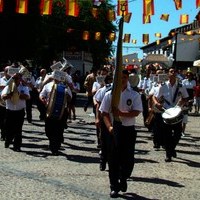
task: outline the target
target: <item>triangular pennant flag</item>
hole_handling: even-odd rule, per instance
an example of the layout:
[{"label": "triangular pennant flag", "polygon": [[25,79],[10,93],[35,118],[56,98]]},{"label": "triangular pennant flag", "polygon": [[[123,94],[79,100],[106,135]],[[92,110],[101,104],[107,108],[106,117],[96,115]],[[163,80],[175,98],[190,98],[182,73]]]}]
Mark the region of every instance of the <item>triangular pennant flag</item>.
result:
[{"label": "triangular pennant flag", "polygon": [[196,8],[200,7],[200,0],[196,0]]},{"label": "triangular pennant flag", "polygon": [[188,24],[189,19],[189,15],[185,14],[181,14],[183,15],[180,15],[180,24]]},{"label": "triangular pennant flag", "polygon": [[68,15],[76,17],[79,15],[79,8],[78,1],[76,0],[66,0],[66,15]]},{"label": "triangular pennant flag", "polygon": [[25,14],[27,14],[28,6],[28,0],[17,0],[16,5],[16,13]]},{"label": "triangular pennant flag", "polygon": [[117,14],[118,16],[122,16],[123,13],[124,15],[124,16],[128,14],[128,0],[118,0],[117,9]]},{"label": "triangular pennant flag", "polygon": [[124,22],[129,23],[132,15],[132,13],[128,13],[128,14],[124,16]]},{"label": "triangular pennant flag", "polygon": [[52,4],[53,0],[41,0],[40,9],[40,14],[43,15],[51,15],[52,13]]},{"label": "triangular pennant flag", "polygon": [[136,38],[135,40],[134,38],[132,41],[133,44],[136,44],[137,42]]},{"label": "triangular pennant flag", "polygon": [[0,12],[4,11],[3,10],[3,2],[4,4],[3,0],[0,0]]},{"label": "triangular pennant flag", "polygon": [[143,24],[151,23],[151,16],[149,15],[144,15],[143,13]]},{"label": "triangular pennant flag", "polygon": [[108,9],[107,15],[107,19],[110,21],[115,21],[116,19],[115,11],[110,9],[109,11]]},{"label": "triangular pennant flag", "polygon": [[178,10],[182,9],[182,0],[174,0],[175,6],[177,11]]},{"label": "triangular pennant flag", "polygon": [[160,18],[161,20],[168,21],[169,19],[169,14],[162,14]]},{"label": "triangular pennant flag", "polygon": [[143,0],[143,14],[146,16],[150,15],[154,15],[154,0]]}]

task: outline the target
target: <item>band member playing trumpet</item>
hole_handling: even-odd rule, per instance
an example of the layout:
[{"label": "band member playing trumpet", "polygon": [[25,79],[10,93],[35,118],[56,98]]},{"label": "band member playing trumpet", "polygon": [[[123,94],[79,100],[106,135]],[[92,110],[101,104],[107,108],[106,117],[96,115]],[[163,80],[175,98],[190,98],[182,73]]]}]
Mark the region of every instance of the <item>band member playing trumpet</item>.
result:
[{"label": "band member playing trumpet", "polygon": [[[176,75],[176,72],[174,68],[170,68],[168,74],[168,80],[165,85],[164,85],[158,89],[158,94],[152,98],[156,107],[157,108],[162,111],[165,109],[171,108],[176,106],[180,106],[180,107],[186,103],[188,96],[188,94],[186,88],[179,83],[178,83]],[[182,129],[182,121],[177,122],[179,123],[171,123],[173,124],[163,122],[164,139],[164,143],[166,152],[166,157],[165,161],[167,162],[171,162],[171,158],[177,156],[176,153],[175,149],[181,137]],[[157,100],[162,97],[163,97],[164,101],[163,105]]]},{"label": "band member playing trumpet", "polygon": [[[71,90],[66,87],[65,86],[60,80],[53,76],[52,75],[53,80],[45,85],[39,95],[40,99],[47,108],[47,114],[45,120],[45,128],[46,136],[48,137],[49,141],[49,147],[53,155],[57,156],[59,154],[59,150],[64,139],[63,136],[65,125],[67,118],[67,113],[66,115],[67,109],[67,101],[69,102],[70,101],[72,96],[71,91]],[[56,112],[61,105],[64,108],[58,113],[52,113],[55,111]],[[63,95],[63,99],[59,99],[59,106],[56,102],[58,97]],[[60,94],[59,93],[59,86],[61,89],[64,88]],[[50,104],[53,100],[54,104]],[[56,115],[59,114],[59,116]],[[57,108],[55,107],[58,106]]]},{"label": "band member playing trumpet", "polygon": [[30,97],[29,91],[27,86],[24,86],[21,81],[22,81],[22,75],[18,73],[11,78],[15,81],[13,81],[3,89],[1,96],[4,101],[5,99],[6,105],[6,116],[5,127],[6,133],[5,144],[5,148],[8,148],[9,146],[12,142],[13,140],[13,150],[18,152],[21,151],[22,137],[22,128],[24,120],[26,104],[26,99],[27,101]]}]

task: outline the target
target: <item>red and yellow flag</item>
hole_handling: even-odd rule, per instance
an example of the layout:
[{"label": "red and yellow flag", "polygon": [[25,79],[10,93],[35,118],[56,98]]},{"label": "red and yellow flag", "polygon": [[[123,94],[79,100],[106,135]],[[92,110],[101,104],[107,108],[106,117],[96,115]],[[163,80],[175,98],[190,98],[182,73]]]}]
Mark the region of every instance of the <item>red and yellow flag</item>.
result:
[{"label": "red and yellow flag", "polygon": [[124,22],[129,23],[132,15],[132,13],[128,13],[128,14],[124,16]]},{"label": "red and yellow flag", "polygon": [[53,0],[41,0],[40,7],[40,14],[43,15],[51,15],[52,13],[52,4]]},{"label": "red and yellow flag", "polygon": [[200,0],[196,0],[196,8],[200,7]]},{"label": "red and yellow flag", "polygon": [[160,18],[161,20],[168,21],[169,19],[169,14],[162,14]]},{"label": "red and yellow flag", "polygon": [[4,11],[3,10],[3,0],[0,0],[0,12]]},{"label": "red and yellow flag", "polygon": [[143,15],[147,16],[150,15],[154,15],[154,0],[143,0]]},{"label": "red and yellow flag", "polygon": [[66,0],[66,15],[68,15],[76,17],[79,15],[79,8],[78,1],[76,0]]},{"label": "red and yellow flag", "polygon": [[28,8],[28,0],[17,0],[16,5],[16,12],[22,14],[27,14]]},{"label": "red and yellow flag", "polygon": [[181,14],[183,15],[180,15],[180,24],[188,24],[189,19],[189,15],[185,14]]},{"label": "red and yellow flag", "polygon": [[115,11],[110,9],[109,11],[108,9],[107,15],[107,19],[110,21],[115,21],[116,20],[116,16]]},{"label": "red and yellow flag", "polygon": [[162,37],[161,33],[155,33],[155,37],[161,38]]},{"label": "red and yellow flag", "polygon": [[143,42],[144,44],[148,44],[149,42],[149,34],[143,34],[142,36]]},{"label": "red and yellow flag", "polygon": [[182,9],[182,0],[174,0],[175,6],[177,11],[178,10]]},{"label": "red and yellow flag", "polygon": [[130,40],[131,34],[124,34],[124,37],[123,42],[126,43],[130,43]]},{"label": "red and yellow flag", "polygon": [[110,41],[115,41],[116,37],[116,35],[113,31],[112,33],[110,33],[108,37]]},{"label": "red and yellow flag", "polygon": [[123,13],[124,15],[124,16],[128,14],[128,0],[118,0],[117,9],[117,14],[118,16],[122,16]]},{"label": "red and yellow flag", "polygon": [[151,23],[151,16],[149,15],[144,15],[143,13],[143,24]]}]

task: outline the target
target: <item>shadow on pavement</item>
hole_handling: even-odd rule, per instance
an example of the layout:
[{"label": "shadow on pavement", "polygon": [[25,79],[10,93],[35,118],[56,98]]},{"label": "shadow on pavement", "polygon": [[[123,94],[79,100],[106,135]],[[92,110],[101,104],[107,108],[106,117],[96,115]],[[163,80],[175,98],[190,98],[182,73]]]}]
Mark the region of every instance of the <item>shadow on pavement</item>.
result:
[{"label": "shadow on pavement", "polygon": [[119,194],[119,198],[130,200],[134,200],[132,199],[139,200],[158,200],[156,199],[152,199],[144,197],[141,196],[134,193],[125,193],[122,195],[123,194]]},{"label": "shadow on pavement", "polygon": [[186,159],[180,158],[176,158],[180,160],[173,161],[175,162],[182,163],[187,165],[191,167],[200,168],[200,163],[198,162],[193,161]]}]

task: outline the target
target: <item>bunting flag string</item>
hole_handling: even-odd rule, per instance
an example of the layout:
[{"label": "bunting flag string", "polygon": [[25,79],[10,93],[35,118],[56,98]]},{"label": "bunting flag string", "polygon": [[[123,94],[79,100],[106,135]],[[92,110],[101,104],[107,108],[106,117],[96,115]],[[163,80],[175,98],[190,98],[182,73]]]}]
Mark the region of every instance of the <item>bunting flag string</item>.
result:
[{"label": "bunting flag string", "polygon": [[66,0],[66,15],[77,17],[78,17],[79,13],[79,6],[77,0]]},{"label": "bunting flag string", "polygon": [[200,7],[200,0],[196,0],[196,8]]},{"label": "bunting flag string", "polygon": [[118,0],[117,9],[117,14],[118,16],[122,16],[123,13],[124,15],[124,16],[128,14],[128,0]]},{"label": "bunting flag string", "polygon": [[154,0],[143,0],[143,15],[147,16],[150,15],[154,15]]},{"label": "bunting flag string", "polygon": [[188,24],[189,19],[189,15],[185,14],[181,14],[183,15],[180,15],[180,24]]},{"label": "bunting flag string", "polygon": [[16,13],[25,14],[27,14],[28,8],[27,10],[28,6],[28,0],[17,0],[16,5]]},{"label": "bunting flag string", "polygon": [[3,0],[0,0],[0,12],[4,11],[3,10]]},{"label": "bunting flag string", "polygon": [[41,0],[40,9],[40,14],[43,15],[51,15],[52,13],[52,6],[53,0]]},{"label": "bunting flag string", "polygon": [[169,19],[169,14],[162,14],[160,18],[161,20],[168,21]]},{"label": "bunting flag string", "polygon": [[174,0],[175,6],[177,11],[178,10],[182,9],[182,0]]},{"label": "bunting flag string", "polygon": [[143,24],[151,23],[151,16],[149,15],[144,15],[143,13]]}]

